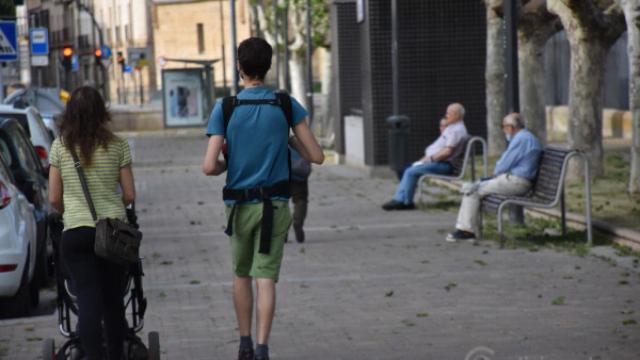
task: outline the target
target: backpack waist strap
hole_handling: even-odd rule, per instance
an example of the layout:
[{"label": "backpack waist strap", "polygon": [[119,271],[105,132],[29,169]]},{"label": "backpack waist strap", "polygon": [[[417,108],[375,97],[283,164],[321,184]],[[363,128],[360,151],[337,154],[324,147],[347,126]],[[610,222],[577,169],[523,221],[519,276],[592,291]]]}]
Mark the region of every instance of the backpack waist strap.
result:
[{"label": "backpack waist strap", "polygon": [[[273,229],[273,220],[274,216],[273,205],[271,197],[290,197],[290,184],[287,180],[277,183],[270,187],[259,187],[247,189],[223,189],[223,200],[233,200],[237,202],[243,202],[255,200],[260,200],[263,204],[263,214],[261,224],[261,236],[259,249],[259,253],[265,254],[269,254]],[[233,205],[229,216],[227,226],[225,233],[229,236],[233,236],[233,222],[237,203]]]}]

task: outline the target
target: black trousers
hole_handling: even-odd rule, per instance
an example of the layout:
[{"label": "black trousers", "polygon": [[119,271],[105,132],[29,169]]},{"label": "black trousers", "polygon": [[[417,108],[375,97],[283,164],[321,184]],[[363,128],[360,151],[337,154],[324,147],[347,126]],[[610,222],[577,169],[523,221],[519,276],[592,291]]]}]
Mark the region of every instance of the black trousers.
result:
[{"label": "black trousers", "polygon": [[[62,258],[68,270],[78,303],[79,336],[82,347],[88,360],[121,360],[123,356],[123,346],[126,327],[125,312],[123,296],[126,279],[125,268],[98,257],[94,254],[95,228],[82,227],[65,231],[62,236],[61,253]],[[107,347],[106,355],[103,345],[103,323]]]},{"label": "black trousers", "polygon": [[307,215],[308,199],[309,190],[308,189],[308,181],[291,181],[291,198],[293,205],[293,224],[294,228],[302,228]]}]

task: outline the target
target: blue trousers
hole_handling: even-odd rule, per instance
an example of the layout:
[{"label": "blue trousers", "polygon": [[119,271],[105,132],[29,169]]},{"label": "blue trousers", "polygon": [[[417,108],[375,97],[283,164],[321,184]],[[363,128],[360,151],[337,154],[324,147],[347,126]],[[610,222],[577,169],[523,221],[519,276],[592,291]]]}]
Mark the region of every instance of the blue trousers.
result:
[{"label": "blue trousers", "polygon": [[454,170],[452,166],[449,162],[430,162],[422,165],[412,166],[406,169],[403,174],[400,182],[394,196],[394,200],[407,204],[413,203],[413,200],[417,183],[421,176],[427,174],[435,174],[444,175],[451,174]]}]

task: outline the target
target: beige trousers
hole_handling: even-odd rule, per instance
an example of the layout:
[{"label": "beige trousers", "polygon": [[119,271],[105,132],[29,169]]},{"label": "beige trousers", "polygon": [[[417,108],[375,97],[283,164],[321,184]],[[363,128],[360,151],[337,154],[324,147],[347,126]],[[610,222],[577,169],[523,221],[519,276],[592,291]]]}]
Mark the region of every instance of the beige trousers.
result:
[{"label": "beige trousers", "polygon": [[478,228],[478,222],[481,199],[486,196],[493,194],[517,196],[526,194],[530,189],[532,185],[530,181],[524,178],[519,177],[507,174],[502,174],[492,179],[480,182],[476,190],[468,194],[464,195],[459,212],[456,225],[457,229],[475,233]]}]

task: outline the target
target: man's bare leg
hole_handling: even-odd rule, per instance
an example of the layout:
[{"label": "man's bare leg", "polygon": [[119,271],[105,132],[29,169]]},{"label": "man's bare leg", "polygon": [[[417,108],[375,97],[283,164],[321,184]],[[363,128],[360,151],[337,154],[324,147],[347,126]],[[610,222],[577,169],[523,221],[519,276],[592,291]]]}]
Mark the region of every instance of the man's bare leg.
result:
[{"label": "man's bare leg", "polygon": [[251,329],[253,305],[252,279],[249,277],[240,277],[234,275],[234,290],[233,295],[234,303],[240,336],[251,336]]},{"label": "man's bare leg", "polygon": [[256,279],[257,289],[257,334],[256,332],[257,339],[257,343],[265,345],[267,344],[274,316],[276,298],[275,283],[274,279],[261,278]]}]

